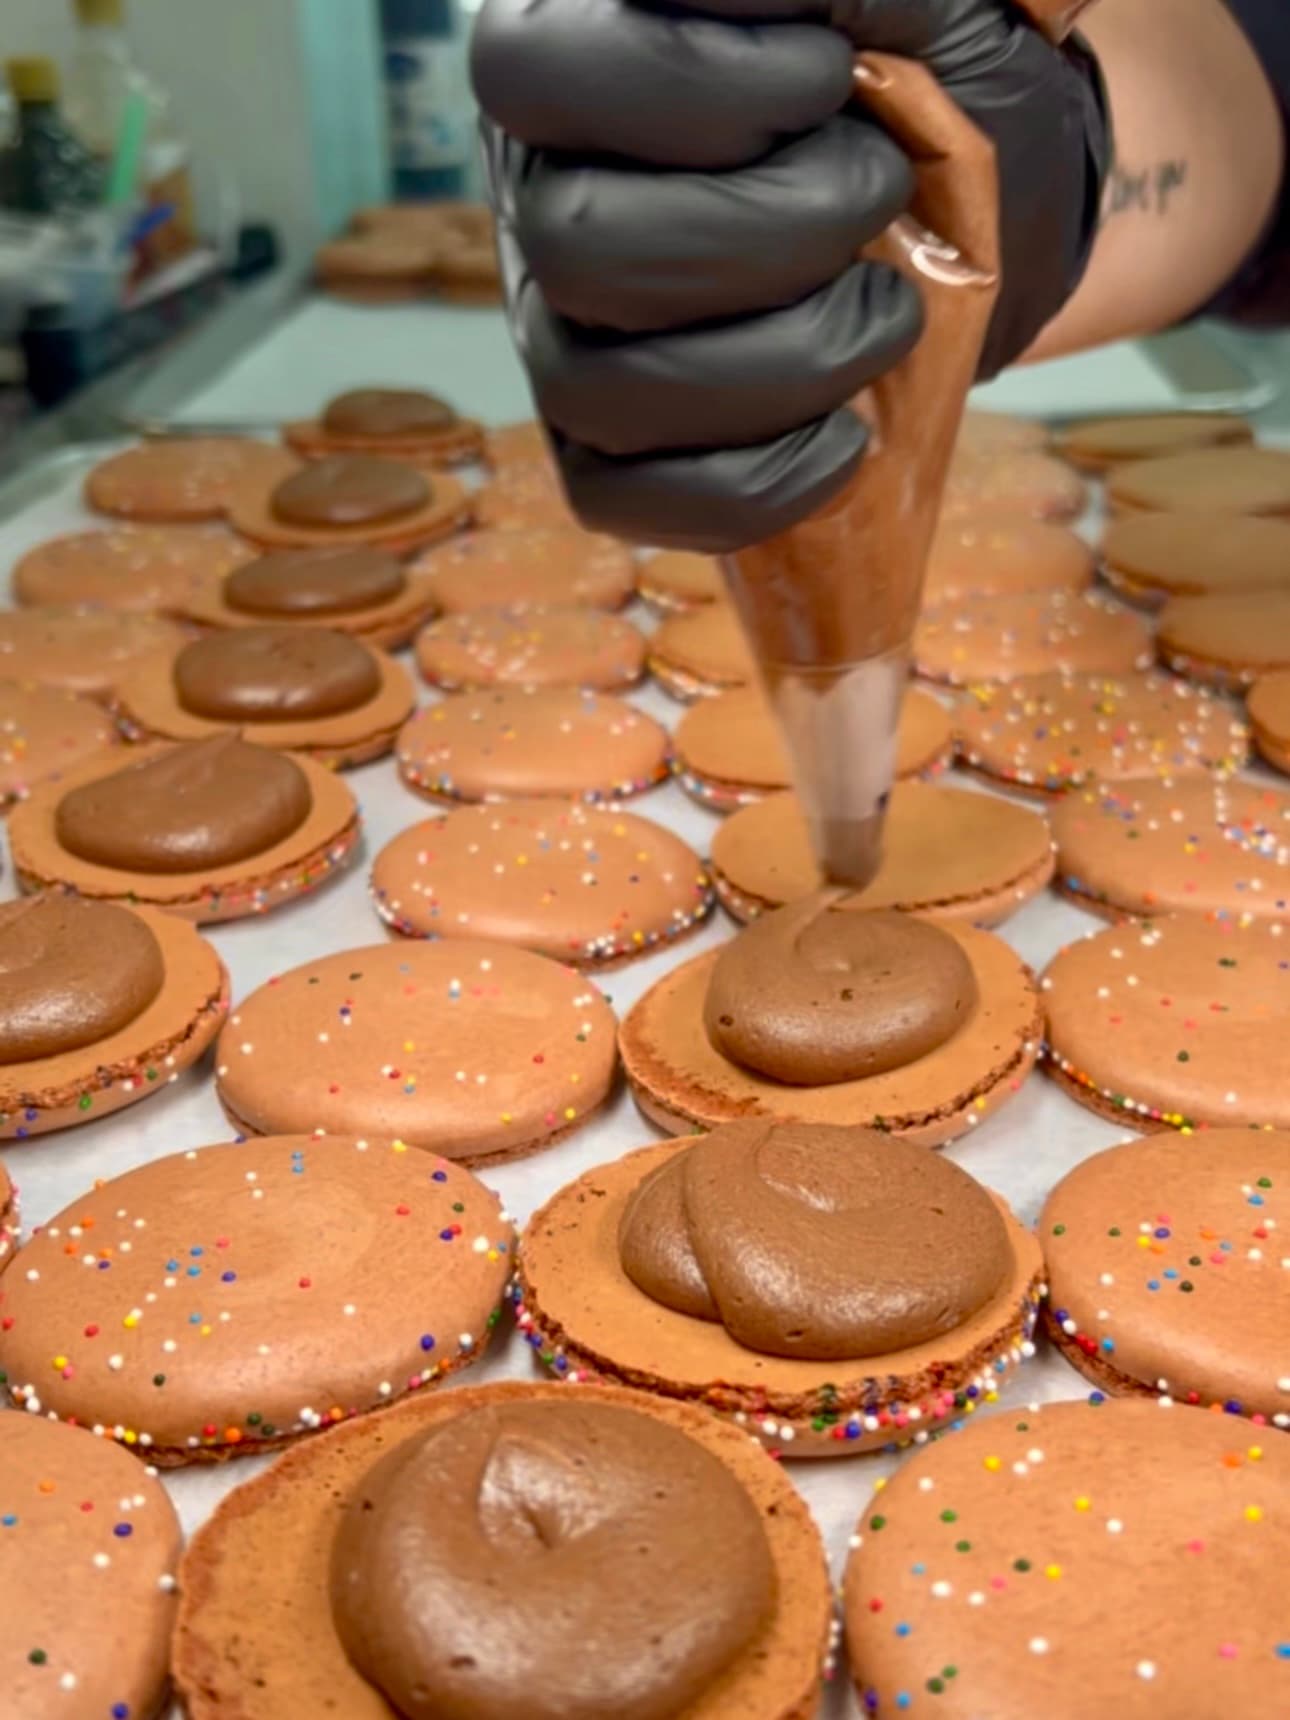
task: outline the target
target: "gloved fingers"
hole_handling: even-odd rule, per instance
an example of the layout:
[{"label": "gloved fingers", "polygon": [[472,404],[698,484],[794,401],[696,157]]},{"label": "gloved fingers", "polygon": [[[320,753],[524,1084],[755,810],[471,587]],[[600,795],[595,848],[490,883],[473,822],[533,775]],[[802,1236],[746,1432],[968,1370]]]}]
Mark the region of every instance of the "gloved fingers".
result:
[{"label": "gloved fingers", "polygon": [[488,0],[476,26],[472,46],[472,78],[482,111],[512,135],[534,147],[574,153],[619,156],[654,165],[718,170],[756,160],[786,137],[813,129],[846,105],[852,92],[852,52],[837,32],[812,23],[749,29],[679,10],[655,11],[619,0]]},{"label": "gloved fingers", "polygon": [[521,289],[513,309],[517,335],[542,418],[571,441],[619,458],[662,449],[701,449],[762,443],[835,412],[910,351],[922,330],[922,305],[915,287],[893,268],[863,262],[809,297],[766,314],[637,338],[590,333],[552,314],[532,283]]},{"label": "gloved fingers", "polygon": [[914,181],[908,160],[881,130],[849,113],[779,148],[750,166],[720,174],[638,172],[630,167],[580,163],[539,151],[507,164],[503,218],[510,220],[531,274],[554,311],[584,325],[637,333],[760,311],[791,303],[836,278],[908,203]]},{"label": "gloved fingers", "polygon": [[868,430],[851,410],[846,408],[770,442],[742,448],[620,461],[558,438],[557,449],[564,482],[576,511],[589,529],[612,533],[631,541],[692,549],[712,554],[727,553],[767,539],[819,510],[840,492],[861,462]]}]

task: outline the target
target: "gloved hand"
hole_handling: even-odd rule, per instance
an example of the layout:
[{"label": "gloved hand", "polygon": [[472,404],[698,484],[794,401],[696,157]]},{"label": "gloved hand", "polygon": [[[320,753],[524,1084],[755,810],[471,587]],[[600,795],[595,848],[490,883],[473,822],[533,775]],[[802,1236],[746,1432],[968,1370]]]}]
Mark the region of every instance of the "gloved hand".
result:
[{"label": "gloved hand", "polygon": [[488,0],[476,30],[472,58],[498,215],[502,262],[514,331],[575,507],[588,525],[642,541],[723,552],[763,539],[814,511],[842,488],[863,454],[866,430],[846,403],[908,352],[922,327],[917,289],[891,269],[853,259],[909,201],[910,165],[884,133],[849,105],[856,45],[922,58],[999,147],[1005,284],[988,343],[986,370],[1013,358],[1063,301],[1080,275],[1095,225],[1106,130],[1093,67],[1078,51],[1054,49],[1002,0],[818,0],[704,0],[705,12],[651,9],[622,0]]}]

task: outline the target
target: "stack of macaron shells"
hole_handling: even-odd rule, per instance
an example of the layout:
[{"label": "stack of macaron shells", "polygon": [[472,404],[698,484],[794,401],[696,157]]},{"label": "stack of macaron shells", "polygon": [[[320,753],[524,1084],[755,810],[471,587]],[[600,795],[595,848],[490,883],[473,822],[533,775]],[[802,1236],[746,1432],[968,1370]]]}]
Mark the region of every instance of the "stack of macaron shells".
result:
[{"label": "stack of macaron shells", "polygon": [[1048,1074],[1072,1097],[1101,1116],[1142,1131],[1235,1127],[1284,1128],[1290,1125],[1290,1096],[1283,1076],[1285,1036],[1290,1027],[1290,960],[1286,957],[1281,919],[1170,914],[1145,924],[1125,922],[1065,946],[1048,966],[1041,983],[1047,1022],[1046,1065]]},{"label": "stack of macaron shells", "polygon": [[[759,687],[739,688],[691,703],[674,730],[674,771],[681,786],[698,803],[717,813],[729,812],[790,786],[791,764],[771,707]],[[898,778],[936,774],[946,765],[953,746],[950,716],[933,697],[912,688],[905,696],[899,729],[896,773]]]},{"label": "stack of macaron shells", "polygon": [[370,547],[404,555],[452,534],[467,521],[467,493],[457,479],[376,454],[332,454],[276,472],[248,477],[234,488],[228,504],[228,522],[240,536],[265,549]]},{"label": "stack of macaron shells", "polygon": [[586,1123],[609,1095],[616,1068],[614,1014],[604,995],[583,974],[536,953],[480,938],[436,942],[400,941],[324,956],[278,976],[240,1001],[217,1045],[217,1092],[230,1121],[241,1134],[321,1133],[403,1141],[470,1165],[495,1164],[543,1150]]},{"label": "stack of macaron shells", "polygon": [[482,609],[446,615],[422,631],[415,644],[416,662],[424,678],[446,691],[501,685],[525,687],[573,687],[617,692],[637,682],[644,673],[647,640],[629,620],[597,610],[568,605],[514,609]]},{"label": "stack of macaron shells", "polygon": [[636,577],[636,593],[653,609],[663,615],[689,611],[725,599],[726,587],[719,562],[714,558],[691,552],[674,551],[660,553],[639,561]]},{"label": "stack of macaron shells", "polygon": [[[744,1122],[726,1123],[709,1134],[642,1148],[592,1170],[561,1189],[533,1216],[522,1235],[515,1293],[518,1327],[548,1368],[565,1381],[625,1383],[709,1407],[784,1457],[846,1456],[904,1444],[953,1420],[1029,1353],[1043,1270],[1038,1244],[999,1200],[951,1162],[916,1145],[859,1128]],[[856,1259],[865,1260],[863,1293],[855,1285]]]},{"label": "stack of macaron shells", "polygon": [[234,730],[264,746],[306,755],[336,768],[357,765],[386,754],[415,706],[412,682],[403,665],[354,636],[326,628],[268,626],[211,633],[186,645],[171,665],[154,665],[124,679],[118,689],[118,717],[129,736],[191,742]]},{"label": "stack of macaron shells", "polygon": [[[243,740],[235,729],[222,729],[201,740],[147,743],[126,750],[108,748],[36,789],[10,816],[10,848],[15,870],[24,888],[70,890],[93,900],[151,904],[202,924],[261,914],[310,892],[335,876],[352,858],[361,833],[357,801],[336,774],[303,753],[284,753]],[[131,819],[121,819],[121,805],[130,805]]]},{"label": "stack of macaron shells", "polygon": [[1252,685],[1247,696],[1246,710],[1255,746],[1262,759],[1283,773],[1290,774],[1290,669],[1262,676]]},{"label": "stack of macaron shells", "polygon": [[1068,426],[1057,435],[1057,446],[1062,456],[1073,464],[1093,473],[1102,473],[1117,466],[1135,461],[1164,458],[1205,449],[1249,445],[1254,439],[1249,422],[1231,413],[1199,412],[1147,414],[1084,420]]},{"label": "stack of macaron shells", "polygon": [[753,683],[757,673],[753,654],[733,608],[726,603],[715,603],[665,619],[650,637],[648,663],[651,674],[667,694],[686,703]]},{"label": "stack of macaron shells", "polygon": [[627,1013],[620,1032],[621,1057],[637,1104],[650,1122],[676,1136],[753,1116],[794,1124],[860,1123],[932,1147],[971,1131],[1019,1091],[1039,1056],[1042,1014],[1033,978],[1010,946],[985,931],[886,910],[847,910],[825,893],[767,915],[732,942],[671,969]]},{"label": "stack of macaron shells", "polygon": [[22,680],[0,680],[0,812],[27,797],[38,783],[58,777],[81,760],[113,744],[118,738],[117,726],[106,710],[88,698]]},{"label": "stack of macaron shells", "polygon": [[17,1189],[0,1164],[0,1263],[4,1260],[19,1239],[19,1203]]},{"label": "stack of macaron shells", "polygon": [[1185,1136],[1135,1138],[1087,1158],[1064,1177],[1048,1195],[1038,1227],[1048,1277],[1045,1329],[1066,1358],[1099,1389],[1121,1395],[1155,1396],[1249,1417],[1258,1424],[1290,1430],[1290,1379],[1286,1375],[1285,1333],[1290,1322],[1290,1277],[1277,1240],[1290,1186],[1290,1133],[1216,1128]]},{"label": "stack of macaron shells", "polygon": [[458,693],[420,710],[400,732],[395,750],[403,783],[421,795],[440,801],[494,801],[520,796],[553,795],[590,801],[621,799],[644,792],[667,778],[670,738],[660,722],[616,696],[572,689],[498,687],[472,693]]},{"label": "stack of macaron shells", "polygon": [[366,452],[390,455],[414,465],[451,466],[478,459],[483,452],[484,432],[479,423],[463,419],[447,402],[423,390],[366,386],[350,390],[329,400],[316,418],[292,420],[282,428],[284,443],[306,458],[318,458],[335,453]]},{"label": "stack of macaron shells", "polygon": [[978,687],[956,707],[953,719],[958,750],[964,763],[977,774],[1022,792],[1052,797],[1093,780],[1112,781],[1126,776],[1232,772],[1248,762],[1249,727],[1230,703],[1164,673],[1066,674],[1056,672],[1019,677],[1011,682]]},{"label": "stack of macaron shells", "polygon": [[1158,607],[1172,597],[1229,595],[1257,591],[1283,591],[1290,588],[1290,519],[1198,512],[1128,514],[1109,521],[1099,548],[1103,576],[1122,595],[1148,607]]},{"label": "stack of macaron shells", "polygon": [[553,799],[517,799],[490,806],[464,807],[404,830],[377,854],[370,877],[374,906],[387,925],[407,937],[491,939],[529,949],[594,971],[649,953],[684,936],[705,920],[714,900],[709,875],[696,854],[672,831],[634,813]]},{"label": "stack of macaron shells", "polygon": [[1218,447],[1123,463],[1112,469],[1107,478],[1108,504],[1114,513],[1144,512],[1220,513],[1277,516],[1290,515],[1290,450],[1246,446]]},{"label": "stack of macaron shells", "polygon": [[432,603],[445,615],[485,609],[512,609],[573,605],[606,610],[620,609],[633,594],[634,566],[630,550],[612,538],[585,532],[573,524],[556,523],[495,530],[481,529],[429,550],[412,564],[412,573],[425,577]]},{"label": "stack of macaron shells", "polygon": [[25,552],[12,569],[14,599],[22,606],[85,605],[183,617],[189,598],[251,558],[253,550],[230,533],[210,527],[126,525],[73,533],[44,542]]},{"label": "stack of macaron shells", "polygon": [[1068,795],[1054,809],[1052,824],[1058,855],[1058,882],[1062,892],[1089,910],[1109,916],[1146,918],[1174,912],[1195,912],[1218,918],[1282,920],[1290,913],[1290,795],[1262,783],[1191,776],[1177,779],[1131,778]]},{"label": "stack of macaron shells", "polygon": [[[895,786],[888,805],[883,864],[870,886],[847,897],[852,905],[864,908],[893,908],[997,926],[1048,885],[1055,871],[1052,840],[1047,820],[1037,812],[998,798],[936,783],[902,782]],[[713,835],[711,854],[714,883],[720,900],[735,919],[746,922],[763,912],[811,894],[824,883],[811,849],[808,827],[794,795],[773,794],[734,813]]]},{"label": "stack of macaron shells", "polygon": [[209,1146],[165,1156],[98,1185],[40,1228],[0,1283],[0,1362],[11,1401],[27,1412],[91,1427],[165,1467],[255,1454],[450,1378],[483,1354],[497,1320],[512,1266],[513,1236],[498,1199],[461,1166],[401,1142],[302,1135]]},{"label": "stack of macaron shells", "polygon": [[208,582],[186,601],[184,618],[204,628],[227,629],[263,626],[323,626],[352,634],[391,650],[406,645],[436,607],[427,576],[386,551],[362,547],[282,550],[257,556],[222,579]]},{"label": "stack of macaron shells", "polygon": [[1172,670],[1197,683],[1231,691],[1246,688],[1262,675],[1290,668],[1290,585],[1283,589],[1175,597],[1168,601],[1161,612],[1157,644],[1161,660]]}]

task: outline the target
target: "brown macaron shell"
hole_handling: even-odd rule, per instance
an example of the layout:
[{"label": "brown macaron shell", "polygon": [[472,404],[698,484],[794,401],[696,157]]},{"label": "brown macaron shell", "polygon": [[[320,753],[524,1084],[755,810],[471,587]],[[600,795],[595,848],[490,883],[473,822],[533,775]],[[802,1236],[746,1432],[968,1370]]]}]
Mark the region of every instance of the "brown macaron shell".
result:
[{"label": "brown macaron shell", "polygon": [[1012,515],[983,512],[943,520],[932,542],[923,589],[924,608],[971,597],[1002,596],[1025,592],[1082,591],[1093,583],[1096,558],[1084,540],[1064,526]]},{"label": "brown macaron shell", "polygon": [[102,609],[44,606],[0,612],[0,674],[67,693],[88,696],[110,705],[117,686],[125,676],[151,660],[169,664],[190,636],[171,621],[151,616]]},{"label": "brown macaron shell", "polygon": [[19,1140],[101,1118],[162,1090],[201,1057],[222,1026],[229,1007],[227,975],[216,951],[193,927],[174,915],[132,902],[127,908],[153,933],[165,965],[161,989],[139,1015],[112,1034],[92,1044],[50,1056],[0,1066],[0,1140]]},{"label": "brown macaron shell", "polygon": [[647,642],[641,632],[625,619],[596,610],[569,606],[518,610],[482,610],[446,615],[423,630],[416,642],[416,664],[427,681],[448,691],[500,685],[524,687],[580,687],[613,692],[631,686],[643,676]]},{"label": "brown macaron shell", "polygon": [[1127,463],[1111,469],[1107,479],[1107,499],[1113,512],[1192,512],[1290,516],[1290,451],[1251,447],[1210,449]]},{"label": "brown macaron shell", "polygon": [[[680,784],[691,797],[712,812],[727,813],[790,786],[791,770],[784,742],[770,706],[759,687],[736,688],[693,704],[684,712],[674,734],[674,770]],[[931,695],[912,689],[906,695],[902,710],[896,766],[898,778],[939,773],[952,748],[950,717]]]},{"label": "brown macaron shell", "polygon": [[[157,1159],[97,1185],[40,1228],[20,1255],[21,1266],[0,1280],[0,1359],[12,1403],[26,1411],[99,1430],[163,1467],[255,1455],[448,1379],[484,1353],[512,1270],[513,1230],[497,1198],[461,1166],[396,1142],[299,1135],[203,1147]],[[51,1370],[51,1354],[67,1358]]]},{"label": "brown macaron shell", "polygon": [[636,594],[662,615],[682,613],[725,599],[726,587],[718,558],[689,552],[671,551],[657,554],[639,562],[636,578]]},{"label": "brown macaron shell", "polygon": [[98,463],[86,477],[84,493],[87,506],[95,511],[146,523],[194,523],[221,519],[229,512],[235,492],[245,484],[271,485],[297,465],[295,459],[279,446],[246,438],[192,436],[144,442]]},{"label": "brown macaron shell", "polygon": [[910,1457],[865,1508],[852,1538],[842,1599],[848,1654],[862,1712],[885,1719],[906,1709],[951,1720],[1025,1720],[1113,1715],[1118,1720],[1275,1715],[1285,1708],[1284,1597],[1259,1576],[1290,1559],[1290,1446],[1220,1415],[1144,1402],[1064,1401],[975,1416],[969,1428]]},{"label": "brown macaron shell", "polygon": [[927,1146],[938,1146],[965,1133],[1002,1106],[1022,1085],[1038,1057],[1043,1020],[1037,990],[1026,967],[1003,940],[967,926],[945,925],[970,960],[977,986],[977,1002],[959,1030],[941,1045],[910,1064],[881,1075],[815,1087],[788,1086],[753,1073],[722,1056],[710,1042],[704,1024],[705,999],[719,951],[711,951],[673,969],[646,992],[624,1018],[620,1032],[620,1052],[637,1104],[652,1123],[676,1136],[753,1116],[781,1122],[851,1124],[877,1128]]},{"label": "brown macaron shell", "polygon": [[1144,617],[1095,593],[1054,592],[1024,593],[946,603],[925,612],[917,625],[913,647],[916,673],[932,681],[964,686],[1047,672],[1122,674],[1150,667],[1153,656],[1152,632]]},{"label": "brown macaron shell", "polygon": [[1290,1025],[1290,969],[1280,920],[1215,919],[1189,913],[1111,927],[1061,949],[1040,982],[1047,1016],[1046,1072],[1075,1099],[1101,1116],[1144,1132],[1172,1128],[1290,1128],[1290,1095],[1284,1077],[1284,1052]]},{"label": "brown macaron shell", "polygon": [[986,512],[1065,522],[1079,517],[1088,500],[1087,486],[1076,472],[1059,460],[1040,451],[1024,450],[1003,453],[964,446],[956,451],[948,474],[941,512],[942,519],[952,520]]},{"label": "brown macaron shell", "polygon": [[1049,1194],[1038,1225],[1049,1282],[1045,1329],[1069,1361],[1099,1388],[1126,1395],[1162,1396],[1290,1429],[1290,1395],[1285,1336],[1290,1327],[1290,1278],[1277,1245],[1290,1183],[1290,1133],[1212,1128],[1185,1137],[1141,1137],[1100,1152],[1073,1168]]},{"label": "brown macaron shell", "polygon": [[402,781],[417,793],[438,801],[498,801],[516,797],[557,796],[590,801],[626,798],[648,790],[668,776],[669,736],[659,722],[613,695],[566,689],[495,688],[477,692],[454,694],[418,712],[400,733],[395,750]]},{"label": "brown macaron shell", "polygon": [[[420,507],[357,523],[302,524],[284,519],[275,508],[275,494],[280,484],[312,469],[296,463],[294,468],[264,481],[249,480],[235,488],[228,504],[228,519],[235,532],[265,549],[367,546],[384,549],[401,556],[451,535],[465,523],[468,516],[467,492],[457,479],[441,474],[423,474],[426,497]],[[379,460],[374,456],[327,456],[333,460]],[[400,471],[417,472],[420,468],[402,467],[396,462],[382,462]]]},{"label": "brown macaron shell", "polygon": [[1132,776],[1227,772],[1241,768],[1249,757],[1249,730],[1233,707],[1174,677],[1158,674],[1068,676],[1056,673],[1030,676],[978,689],[955,708],[954,723],[960,757],[972,770],[1022,793],[1051,797],[1094,780],[1115,781]]},{"label": "brown macaron shell", "polygon": [[[982,925],[998,925],[1047,885],[1054,869],[1051,835],[1043,816],[996,797],[936,784],[905,782],[895,786],[887,808],[884,861],[873,884],[845,899],[856,908],[897,908]],[[746,922],[762,912],[812,894],[822,883],[804,819],[793,794],[776,794],[738,811],[714,832],[711,855],[717,895],[734,918]]]},{"label": "brown macaron shell", "polygon": [[630,812],[592,808],[562,800],[532,799],[459,809],[402,831],[377,854],[371,874],[372,901],[383,922],[404,936],[424,938],[484,938],[520,946],[591,971],[649,953],[684,936],[707,917],[714,899],[710,880],[698,857],[674,832]]},{"label": "brown macaron shell", "polygon": [[670,617],[649,638],[648,668],[661,687],[673,697],[687,703],[755,682],[757,671],[755,658],[733,608],[725,603],[714,603],[703,608]]},{"label": "brown macaron shell", "polygon": [[12,581],[15,600],[19,605],[87,605],[142,613],[182,616],[189,598],[212,580],[218,580],[252,556],[249,547],[227,532],[200,528],[126,527],[79,532],[50,540],[26,552],[13,567]]},{"label": "brown macaron shell", "polygon": [[1051,432],[1046,424],[1036,419],[985,410],[969,409],[964,412],[958,428],[956,447],[969,452],[995,455],[1046,450],[1051,440]]},{"label": "brown macaron shell", "polygon": [[0,1547],[0,1603],[5,1625],[0,1637],[0,1683],[6,1708],[14,1720],[40,1720],[55,1715],[147,1719],[162,1712],[167,1690],[170,1636],[176,1613],[176,1575],[184,1539],[175,1508],[157,1478],[126,1452],[90,1434],[27,1415],[0,1416],[0,1468],[4,1497],[4,1537]]},{"label": "brown macaron shell", "polygon": [[22,681],[0,680],[0,812],[27,798],[35,786],[48,780],[58,780],[62,773],[120,739],[116,725],[99,704],[76,695]]},{"label": "brown macaron shell", "polygon": [[573,605],[608,610],[619,610],[632,595],[634,566],[630,550],[613,538],[584,532],[572,524],[503,530],[483,530],[467,534],[429,551],[414,562],[412,572],[426,577],[433,602],[444,615],[473,611]]},{"label": "brown macaron shell", "polygon": [[388,597],[360,607],[327,613],[239,609],[229,598],[228,579],[209,582],[189,599],[185,608],[185,618],[205,628],[226,629],[266,626],[325,626],[363,639],[373,645],[394,651],[407,644],[436,609],[427,576],[409,567],[404,570],[403,588]]},{"label": "brown macaron shell", "polygon": [[1230,690],[1247,687],[1261,675],[1290,667],[1290,588],[1284,590],[1170,598],[1161,613],[1157,643],[1159,658],[1170,669],[1199,684]]},{"label": "brown macaron shell", "polygon": [[[375,692],[351,708],[325,716],[295,717],[288,720],[214,719],[193,713],[184,706],[177,687],[175,666],[153,666],[121,683],[118,704],[120,718],[130,737],[191,742],[233,729],[262,746],[303,754],[330,768],[349,768],[382,756],[392,749],[396,736],[416,705],[411,677],[395,659],[348,634],[341,635],[354,649],[370,655],[378,678]],[[259,635],[250,631],[211,635],[199,645],[250,640]],[[289,631],[306,652],[309,636],[325,630],[299,627]]]},{"label": "brown macaron shell", "polygon": [[1107,581],[1129,600],[1154,609],[1173,596],[1225,595],[1250,591],[1290,589],[1290,520],[1227,513],[1133,513],[1108,521],[1100,547],[1102,570]]},{"label": "brown macaron shell", "polygon": [[[380,453],[415,465],[451,467],[481,458],[485,444],[482,425],[463,418],[431,396],[424,396],[424,422],[417,422],[417,414],[390,413],[388,427],[371,428],[382,420],[386,397],[419,396],[416,390],[361,389],[336,398],[315,418],[289,421],[282,429],[283,441],[304,458],[320,458],[336,453],[363,452]],[[329,423],[334,408],[352,407],[352,423]],[[433,410],[436,403],[443,409],[437,413]]]},{"label": "brown macaron shell", "polygon": [[1283,773],[1290,774],[1290,669],[1260,677],[1251,688],[1247,696],[1247,713],[1257,750],[1264,760]]},{"label": "brown macaron shell", "polygon": [[401,1139],[468,1164],[498,1163],[544,1149],[587,1121],[608,1095],[615,1071],[614,1015],[604,995],[582,974],[528,951],[475,940],[384,943],[321,958],[280,975],[241,1001],[217,1047],[217,1094],[239,1133],[318,1133]]},{"label": "brown macaron shell", "polygon": [[[574,1397],[558,1384],[506,1382],[414,1398],[379,1417],[360,1419],[286,1454],[280,1464],[242,1486],[193,1539],[181,1568],[181,1613],[173,1645],[174,1674],[189,1720],[215,1720],[236,1713],[240,1720],[275,1720],[333,1709],[347,1720],[389,1720],[392,1710],[384,1697],[360,1675],[343,1650],[333,1617],[329,1578],[336,1530],[374,1464],[409,1442],[484,1407],[567,1402]],[[829,1656],[833,1601],[819,1533],[801,1496],[774,1462],[739,1430],[725,1425],[698,1408],[611,1387],[578,1387],[576,1402],[636,1412],[677,1430],[723,1462],[757,1507],[775,1568],[776,1611],[754,1643],[685,1714],[685,1720],[808,1720],[817,1710]],[[253,1592],[246,1582],[249,1569],[260,1572]]]},{"label": "brown macaron shell", "polygon": [[1187,777],[1178,779],[1134,778],[1065,796],[1053,810],[1052,825],[1058,853],[1058,881],[1063,893],[1084,907],[1112,918],[1148,918],[1175,912],[1196,912],[1219,918],[1280,920],[1290,914],[1290,795],[1255,782]]},{"label": "brown macaron shell", "polygon": [[507,531],[537,528],[581,528],[569,501],[555,466],[548,454],[528,461],[508,460],[496,469],[495,475],[472,494],[470,500],[471,516],[477,527]]},{"label": "brown macaron shell", "polygon": [[[546,1365],[572,1386],[591,1381],[635,1386],[669,1399],[698,1403],[749,1433],[779,1457],[843,1457],[908,1443],[962,1413],[965,1389],[996,1390],[1000,1372],[1030,1351],[1043,1264],[1037,1242],[998,1200],[1011,1259],[1004,1281],[982,1306],[940,1335],[869,1358],[807,1360],[760,1353],[740,1343],[721,1322],[696,1318],[657,1302],[634,1282],[624,1267],[619,1232],[628,1206],[645,1180],[707,1138],[697,1136],[641,1148],[587,1172],[561,1189],[534,1214],[522,1235],[516,1289],[516,1321]],[[892,1176],[905,1153],[917,1154],[924,1174],[956,1184],[964,1173],[920,1147],[889,1139],[880,1148],[892,1156]],[[750,1151],[769,1129],[744,1122],[725,1126],[747,1136]]]},{"label": "brown macaron shell", "polygon": [[150,904],[203,925],[262,913],[317,888],[352,858],[359,838],[359,812],[352,793],[335,774],[305,755],[296,760],[306,777],[313,805],[299,827],[261,854],[198,872],[149,873],[122,871],[83,859],[65,849],[56,835],[59,802],[68,791],[162,757],[172,743],[151,743],[131,748],[125,756],[113,748],[69,770],[56,782],[42,785],[10,815],[10,849],[14,868],[24,889],[62,888],[96,899]]},{"label": "brown macaron shell", "polygon": [[1138,414],[1078,421],[1063,428],[1057,435],[1057,449],[1062,456],[1083,471],[1101,473],[1119,464],[1145,459],[1162,458],[1204,449],[1249,444],[1253,441],[1253,430],[1244,419],[1222,412]]}]

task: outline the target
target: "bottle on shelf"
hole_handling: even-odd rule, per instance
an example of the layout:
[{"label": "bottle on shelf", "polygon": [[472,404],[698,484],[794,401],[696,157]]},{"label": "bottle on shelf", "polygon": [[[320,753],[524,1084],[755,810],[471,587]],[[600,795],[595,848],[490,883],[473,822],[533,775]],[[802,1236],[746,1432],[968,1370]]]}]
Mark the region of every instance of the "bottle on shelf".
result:
[{"label": "bottle on shelf", "polygon": [[7,62],[7,79],[15,110],[12,137],[0,160],[0,198],[8,207],[33,215],[57,214],[88,208],[99,200],[103,183],[102,166],[61,113],[58,71],[54,61],[44,58],[19,58]]},{"label": "bottle on shelf", "polygon": [[398,199],[462,199],[477,193],[478,172],[475,112],[468,71],[468,41],[458,0],[380,0],[385,52],[385,78],[394,191]]}]

